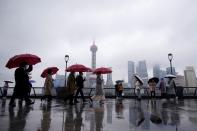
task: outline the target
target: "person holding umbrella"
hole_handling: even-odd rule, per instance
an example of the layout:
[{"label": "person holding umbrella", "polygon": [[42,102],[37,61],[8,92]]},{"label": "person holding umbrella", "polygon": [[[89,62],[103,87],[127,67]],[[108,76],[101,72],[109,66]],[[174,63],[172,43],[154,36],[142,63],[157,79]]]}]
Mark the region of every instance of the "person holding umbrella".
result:
[{"label": "person holding umbrella", "polygon": [[68,77],[67,86],[68,93],[69,97],[68,95],[69,99],[69,104],[71,105],[75,104],[73,102],[74,97],[74,93],[76,89],[76,83],[75,72],[73,71],[71,72],[70,73]]},{"label": "person holding umbrella", "polygon": [[101,105],[105,99],[105,97],[103,89],[103,79],[101,77],[101,73],[97,73],[96,76],[97,74],[96,83],[96,89],[95,94],[96,95],[92,96],[92,100],[98,100],[100,103]]},{"label": "person holding umbrella", "polygon": [[135,83],[135,90],[137,90],[137,99],[140,100],[141,100],[141,87],[143,84],[143,83],[139,76],[135,75],[136,82]]},{"label": "person holding umbrella", "polygon": [[6,99],[7,95],[7,91],[9,87],[9,83],[14,83],[10,81],[4,81],[4,83],[2,95],[3,99]]},{"label": "person holding umbrella", "polygon": [[173,77],[168,77],[169,80],[168,81],[166,87],[166,93],[167,99],[172,98],[174,98],[175,100],[176,96],[176,85],[173,79]]},{"label": "person holding umbrella", "polygon": [[52,74],[52,70],[50,69],[48,69],[47,74],[45,79],[44,88],[44,96],[42,96],[41,100],[42,102],[42,100],[47,98],[47,101],[50,102],[51,102],[52,98],[52,88],[54,87],[53,83]]},{"label": "person holding umbrella", "polygon": [[159,88],[161,92],[161,96],[162,98],[166,97],[166,84],[164,78],[161,78],[160,85],[159,83]]},{"label": "person holding umbrella", "polygon": [[159,78],[155,77],[152,78],[148,80],[148,84],[150,89],[151,98],[154,97],[155,97],[155,92],[156,86],[159,81]]},{"label": "person holding umbrella", "polygon": [[83,92],[84,83],[85,79],[83,77],[83,73],[81,72],[79,72],[79,74],[76,78],[76,83],[78,88],[77,89],[75,96],[75,103],[78,103],[77,99],[79,92],[83,100],[83,102],[85,102],[85,98]]},{"label": "person holding umbrella", "polygon": [[33,70],[33,66],[31,65],[29,65],[28,69],[27,67],[28,63],[24,61],[22,62],[21,62],[19,66],[15,71],[15,87],[12,95],[11,98],[9,105],[13,107],[16,106],[15,103],[16,96],[17,97],[19,97],[21,101],[20,101],[21,103],[19,104],[22,104],[22,100],[25,99],[26,105],[30,105],[34,103],[34,102],[31,101],[28,94],[29,88],[28,90],[29,84],[29,78],[28,73],[32,71]]}]

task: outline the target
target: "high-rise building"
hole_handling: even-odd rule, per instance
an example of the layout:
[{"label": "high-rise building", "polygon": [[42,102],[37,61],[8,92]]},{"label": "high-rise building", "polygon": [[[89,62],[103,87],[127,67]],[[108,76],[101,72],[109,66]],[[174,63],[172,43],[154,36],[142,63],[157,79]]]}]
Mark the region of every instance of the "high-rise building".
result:
[{"label": "high-rise building", "polygon": [[167,74],[165,70],[160,70],[160,78],[164,78]]},{"label": "high-rise building", "polygon": [[139,62],[136,68],[136,72],[143,81],[144,82],[144,86],[147,86],[148,78],[148,74],[147,69],[146,62],[144,59],[143,61],[139,61]]},{"label": "high-rise building", "polygon": [[176,79],[175,77],[174,79],[176,86],[186,87],[185,86],[185,77],[181,75],[176,75]]},{"label": "high-rise building", "polygon": [[95,41],[93,41],[93,44],[90,48],[91,53],[92,51],[92,69],[95,69],[96,67],[96,53],[98,49],[96,45],[95,46]]},{"label": "high-rise building", "polygon": [[154,65],[153,68],[153,77],[155,77],[160,78],[161,70],[159,65]]},{"label": "high-rise building", "polygon": [[191,66],[187,66],[185,70],[184,71],[185,79],[185,83],[186,87],[197,87],[197,82],[196,75],[194,67]]},{"label": "high-rise building", "polygon": [[172,67],[172,74],[171,71],[171,67],[167,67],[166,69],[166,73],[169,74],[177,75],[176,74],[175,67]]},{"label": "high-rise building", "polygon": [[134,85],[134,79],[133,75],[135,74],[135,63],[132,61],[128,61],[128,83],[129,87],[133,87]]}]

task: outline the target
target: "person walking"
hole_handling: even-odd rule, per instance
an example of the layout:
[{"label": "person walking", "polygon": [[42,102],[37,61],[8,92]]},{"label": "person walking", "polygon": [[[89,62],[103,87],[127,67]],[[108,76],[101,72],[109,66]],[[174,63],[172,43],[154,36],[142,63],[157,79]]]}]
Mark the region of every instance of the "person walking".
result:
[{"label": "person walking", "polygon": [[122,98],[123,86],[121,82],[118,84],[118,90],[117,88],[118,92],[118,97],[121,98]]},{"label": "person walking", "polygon": [[166,87],[166,94],[168,99],[171,98],[176,98],[176,86],[174,81],[173,78],[170,77]]},{"label": "person walking", "polygon": [[166,84],[163,77],[162,79],[161,77],[161,80],[159,84],[159,88],[161,92],[161,97],[164,98],[166,97]]},{"label": "person walking", "polygon": [[151,96],[151,98],[154,97],[155,97],[155,96],[156,82],[153,80],[152,80],[148,83],[149,87]]},{"label": "person walking", "polygon": [[41,99],[42,102],[42,100],[47,98],[47,101],[50,102],[51,102],[52,98],[52,88],[54,88],[54,86],[52,76],[52,70],[50,68],[47,72],[47,75],[45,79],[44,86],[44,95]]},{"label": "person walking", "polygon": [[2,98],[5,99],[6,99],[7,95],[7,91],[9,87],[9,83],[8,85],[9,82],[8,81],[4,81],[3,91],[2,94]]},{"label": "person walking", "polygon": [[[29,65],[29,67],[26,62],[21,62],[19,66],[15,71],[15,85],[13,93],[11,97],[11,99],[9,105],[13,107],[17,106],[15,104],[15,100],[18,96],[19,99],[20,97],[21,103],[18,104],[22,104],[22,100],[25,99],[26,105],[30,105],[34,103],[34,102],[31,101],[28,94],[29,88],[28,90],[29,82],[29,78],[28,73],[32,71],[33,70],[33,66],[31,65]],[[26,67],[28,66],[28,68]]]},{"label": "person walking", "polygon": [[85,98],[83,93],[84,83],[85,79],[83,77],[83,73],[81,72],[79,72],[79,74],[76,78],[77,92],[76,90],[75,99],[75,103],[78,103],[77,99],[79,92],[83,100],[83,102],[85,102]]},{"label": "person walking", "polygon": [[96,89],[95,94],[96,95],[92,96],[92,100],[97,100],[101,103],[99,104],[103,104],[103,102],[105,99],[105,97],[103,89],[103,79],[101,78],[101,74],[99,73],[97,74],[95,75],[97,75],[96,82]]},{"label": "person walking", "polygon": [[68,77],[67,86],[68,93],[69,97],[68,95],[69,99],[69,104],[71,105],[75,104],[73,102],[74,97],[74,93],[76,89],[76,85],[75,72],[71,72]]},{"label": "person walking", "polygon": [[140,92],[141,88],[141,83],[137,80],[136,79],[135,86],[135,90],[137,90],[137,99],[140,100],[141,100],[141,90]]}]

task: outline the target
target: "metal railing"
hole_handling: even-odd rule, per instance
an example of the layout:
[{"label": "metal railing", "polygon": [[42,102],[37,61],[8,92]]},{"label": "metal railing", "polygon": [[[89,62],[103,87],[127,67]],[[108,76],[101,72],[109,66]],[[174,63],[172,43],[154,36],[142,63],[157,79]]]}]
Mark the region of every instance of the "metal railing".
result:
[{"label": "metal railing", "polygon": [[[196,97],[197,99],[197,87],[177,87],[177,89],[182,88],[183,92],[183,96],[186,97]],[[43,87],[32,87],[31,94],[29,94],[33,97],[38,97],[42,96],[43,92],[42,94]],[[126,97],[134,97],[136,96],[135,92],[135,88],[124,88],[123,91],[123,96]],[[105,96],[108,97],[115,97],[116,95],[115,88],[110,88],[106,87],[108,88],[104,88]],[[86,87],[84,88],[83,89],[84,95],[86,96],[90,96],[94,94],[95,92],[95,88],[90,88]],[[143,87],[142,90],[142,96],[147,97],[149,97],[150,93],[149,88],[145,87]],[[7,96],[11,96],[13,92],[14,87],[9,87],[7,93],[8,91]],[[161,95],[160,91],[157,87],[156,89],[156,97],[160,97]],[[0,87],[0,96],[2,96],[3,89],[4,88]],[[58,88],[62,88],[64,87],[60,87]],[[56,89],[58,89],[57,87]]]}]

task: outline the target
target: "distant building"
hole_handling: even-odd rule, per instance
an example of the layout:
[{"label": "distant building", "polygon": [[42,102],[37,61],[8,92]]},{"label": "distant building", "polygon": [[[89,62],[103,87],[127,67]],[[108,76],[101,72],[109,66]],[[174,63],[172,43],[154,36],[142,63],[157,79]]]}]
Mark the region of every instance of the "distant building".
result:
[{"label": "distant building", "polygon": [[148,74],[147,69],[146,62],[144,59],[143,61],[139,61],[137,67],[136,68],[136,72],[143,81],[144,82],[144,86],[147,86],[148,78]]},{"label": "distant building", "polygon": [[153,68],[153,77],[155,77],[160,78],[161,70],[159,65],[154,65]]},{"label": "distant building", "polygon": [[174,80],[176,84],[176,86],[186,87],[185,86],[185,77],[181,75],[176,75],[176,78]]},{"label": "distant building", "polygon": [[160,70],[160,78],[164,78],[167,74],[165,70]]},{"label": "distant building", "polygon": [[132,61],[128,61],[128,85],[131,87],[135,86],[134,85],[134,80],[133,77],[134,79],[133,75],[135,74],[135,63]]},{"label": "distant building", "polygon": [[187,66],[185,70],[184,71],[185,79],[185,83],[186,87],[197,87],[197,83],[195,70],[194,67],[190,66]]},{"label": "distant building", "polygon": [[176,74],[175,67],[172,67],[172,74],[171,71],[171,67],[167,67],[166,69],[166,73],[169,74],[177,75]]}]

